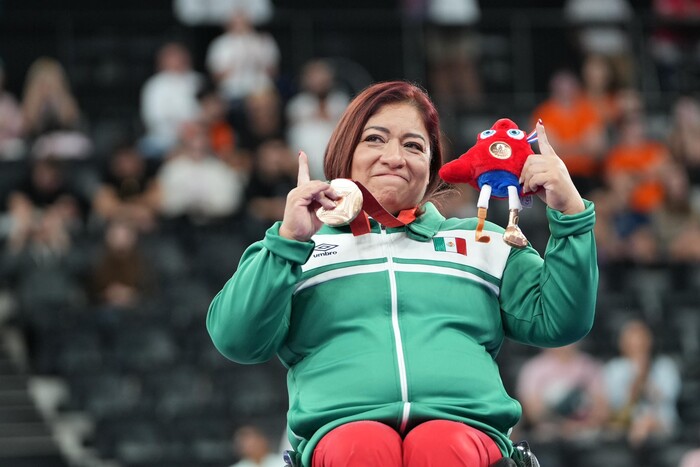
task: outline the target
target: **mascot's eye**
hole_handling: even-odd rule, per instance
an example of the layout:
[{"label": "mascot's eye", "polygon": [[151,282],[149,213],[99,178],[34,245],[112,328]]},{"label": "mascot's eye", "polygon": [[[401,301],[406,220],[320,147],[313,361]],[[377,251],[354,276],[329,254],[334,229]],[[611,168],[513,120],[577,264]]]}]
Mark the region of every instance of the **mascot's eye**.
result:
[{"label": "mascot's eye", "polygon": [[507,132],[508,135],[513,138],[519,140],[523,138],[525,133],[521,130],[517,129],[509,129]]},{"label": "mascot's eye", "polygon": [[494,135],[496,132],[495,130],[491,129],[487,130],[485,130],[480,133],[480,137],[481,139],[485,139],[490,137]]}]

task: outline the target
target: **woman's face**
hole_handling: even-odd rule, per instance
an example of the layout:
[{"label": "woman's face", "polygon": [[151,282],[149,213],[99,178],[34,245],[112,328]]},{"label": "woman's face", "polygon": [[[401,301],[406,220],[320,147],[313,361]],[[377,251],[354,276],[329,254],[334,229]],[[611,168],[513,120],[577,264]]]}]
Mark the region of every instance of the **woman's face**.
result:
[{"label": "woman's face", "polygon": [[592,90],[605,90],[609,85],[611,80],[610,71],[604,59],[600,57],[592,56],[585,62],[583,70],[583,77],[586,87]]},{"label": "woman's face", "polygon": [[353,156],[351,170],[351,178],[362,183],[388,211],[395,214],[402,210],[416,207],[425,194],[429,178],[430,156],[429,136],[419,112],[413,105],[405,103],[383,105],[367,122]]},{"label": "woman's face", "polygon": [[633,321],[624,325],[619,338],[619,344],[622,355],[632,358],[640,356],[647,356],[651,353],[653,339],[649,328],[641,322]]}]

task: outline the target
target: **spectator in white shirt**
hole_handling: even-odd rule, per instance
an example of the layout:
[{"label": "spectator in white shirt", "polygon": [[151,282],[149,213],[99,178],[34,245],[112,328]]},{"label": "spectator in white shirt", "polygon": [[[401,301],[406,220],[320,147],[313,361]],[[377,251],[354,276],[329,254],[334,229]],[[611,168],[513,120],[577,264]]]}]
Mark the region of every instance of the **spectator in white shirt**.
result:
[{"label": "spectator in white shirt", "polygon": [[332,132],[349,102],[349,96],[344,92],[334,89],[334,71],[329,64],[322,60],[313,60],[305,65],[302,72],[301,81],[302,91],[290,100],[286,108],[286,115],[289,126],[287,135],[291,148],[302,149],[309,155],[309,165],[311,176],[317,179],[324,179],[323,172],[323,159],[326,147]]},{"label": "spectator in white shirt", "polygon": [[210,45],[207,52],[206,63],[207,67],[223,96],[234,105],[239,104],[249,95],[262,89],[273,87],[274,78],[277,72],[280,56],[278,47],[271,35],[257,31],[246,14],[244,9],[236,9],[231,16],[227,24],[225,33],[215,39]]},{"label": "spectator in white shirt", "polygon": [[230,467],[280,467],[282,456],[273,452],[270,448],[270,443],[268,438],[259,427],[251,425],[245,425],[236,430],[233,438],[234,450],[240,457],[239,461]]},{"label": "spectator in white shirt", "polygon": [[197,93],[203,83],[203,77],[192,69],[190,53],[182,44],[173,42],[165,44],[157,53],[157,73],[146,81],[141,92],[141,115],[146,133],[140,144],[140,149],[146,157],[161,158],[173,149],[178,140],[178,132],[182,124],[197,117],[199,110]]},{"label": "spectator in white shirt", "polygon": [[605,56],[611,61],[615,74],[615,78],[622,86],[630,86],[634,84],[634,70],[632,52],[632,42],[629,32],[630,22],[633,17],[633,11],[628,0],[566,0],[564,8],[564,15],[569,24],[573,26],[578,48],[583,55],[595,54]]},{"label": "spectator in white shirt", "polygon": [[662,441],[667,440],[678,431],[680,421],[677,409],[677,403],[681,388],[680,372],[674,360],[669,356],[655,353],[653,347],[654,343],[651,328],[643,321],[633,319],[624,324],[619,333],[619,343],[620,355],[607,363],[604,370],[608,397],[613,414],[612,427],[625,434],[630,445],[635,449],[651,438]]},{"label": "spectator in white shirt", "polygon": [[270,0],[174,0],[173,6],[175,15],[181,22],[189,26],[208,25],[220,25],[223,18],[228,18],[234,9],[244,9],[251,20],[253,24],[257,25],[268,22],[272,17],[274,8]]},{"label": "spectator in white shirt", "polygon": [[182,126],[180,146],[160,168],[153,187],[156,201],[160,211],[164,216],[172,218],[184,217],[194,224],[205,224],[228,217],[234,214],[242,203],[245,183],[245,176],[235,170],[211,153],[205,127],[199,122],[190,122]]}]

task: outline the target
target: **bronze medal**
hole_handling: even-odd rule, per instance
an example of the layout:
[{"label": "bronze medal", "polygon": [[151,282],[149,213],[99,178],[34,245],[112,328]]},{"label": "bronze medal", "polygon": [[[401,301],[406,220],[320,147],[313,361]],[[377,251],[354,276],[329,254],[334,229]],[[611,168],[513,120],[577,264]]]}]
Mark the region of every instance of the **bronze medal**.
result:
[{"label": "bronze medal", "polygon": [[358,186],[352,181],[348,179],[335,179],[330,182],[331,186],[340,197],[336,202],[336,207],[331,210],[321,207],[316,212],[317,217],[324,223],[330,226],[335,227],[346,225],[353,221],[362,210],[363,202],[363,196]]},{"label": "bronze medal", "polygon": [[510,146],[506,143],[501,141],[497,141],[490,145],[489,149],[489,153],[494,157],[500,159],[508,159],[512,154],[512,150]]}]

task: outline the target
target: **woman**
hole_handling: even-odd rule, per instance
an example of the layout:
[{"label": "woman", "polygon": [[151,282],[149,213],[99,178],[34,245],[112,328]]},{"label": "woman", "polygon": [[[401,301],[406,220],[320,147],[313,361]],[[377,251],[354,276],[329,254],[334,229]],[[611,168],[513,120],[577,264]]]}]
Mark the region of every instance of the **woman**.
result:
[{"label": "woman", "polygon": [[625,434],[630,445],[634,448],[639,448],[650,439],[666,441],[676,433],[679,423],[677,404],[681,388],[680,372],[673,359],[665,355],[656,354],[654,350],[654,337],[650,328],[643,320],[631,319],[622,326],[618,338],[619,356],[607,363],[604,370],[608,398],[614,414],[611,422],[612,428]]},{"label": "woman", "polygon": [[71,91],[67,75],[63,67],[57,60],[45,56],[34,60],[27,73],[22,104],[24,135],[31,145],[30,151],[34,158],[81,159],[90,157],[93,144],[83,131],[84,126],[78,104]]},{"label": "woman", "polygon": [[[497,238],[504,230],[490,223],[487,228],[495,233],[490,244],[473,242],[476,219],[444,219],[430,201],[440,190],[441,151],[438,116],[427,95],[405,81],[375,84],[358,95],[347,109],[330,140],[324,161],[327,179],[346,177],[361,182],[391,214],[414,213],[417,218],[404,227],[386,228],[371,219],[371,233],[354,237],[348,227],[324,227],[314,213],[319,206],[333,209],[337,195],[326,181],[309,180],[306,156],[301,152],[297,187],[289,193],[283,219],[245,252],[236,273],[212,302],[206,323],[216,347],[227,357],[241,363],[264,362],[276,354],[288,368],[289,415],[289,438],[303,467],[346,466],[489,466],[514,452],[507,434],[521,416],[521,406],[505,392],[494,359],[505,336],[534,345],[557,346],[579,340],[592,326],[597,280],[593,206],[581,199],[564,166],[548,144],[542,126],[538,127],[543,155],[529,158],[521,179],[526,191],[542,190],[553,235],[545,263],[533,249],[512,250]],[[467,250],[459,253],[438,250],[455,237],[464,240]]]},{"label": "woman", "polygon": [[78,103],[71,92],[67,76],[63,67],[57,60],[46,57],[41,57],[33,62],[28,72],[25,83],[23,104],[24,124],[27,135],[30,139],[38,137],[47,132],[59,129],[72,129],[78,127],[81,117]]}]

